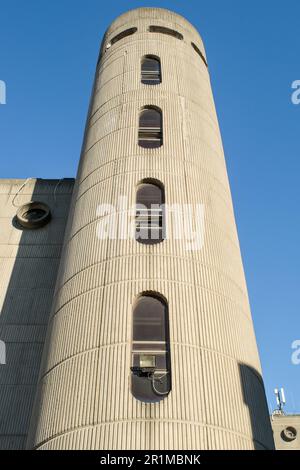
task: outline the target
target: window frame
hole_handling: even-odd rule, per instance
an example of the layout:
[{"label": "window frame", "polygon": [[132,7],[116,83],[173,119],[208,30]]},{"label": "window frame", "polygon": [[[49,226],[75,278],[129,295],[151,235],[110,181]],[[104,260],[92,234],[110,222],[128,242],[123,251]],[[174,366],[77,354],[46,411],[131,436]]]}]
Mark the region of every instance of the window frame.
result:
[{"label": "window frame", "polygon": [[[140,181],[136,187],[136,199],[135,222],[135,240],[142,245],[155,245],[161,243],[165,240],[166,236],[165,197],[165,189],[163,183],[157,179],[148,178]],[[149,205],[154,207],[147,208],[147,201],[141,202],[139,199],[139,189],[144,185],[155,186],[160,192],[160,202],[152,201]],[[140,236],[143,232],[146,235],[145,238]],[[155,238],[152,237],[156,234]]]},{"label": "window frame", "polygon": [[[161,147],[163,144],[163,116],[162,111],[159,107],[152,105],[146,105],[140,109],[139,113],[138,124],[138,145],[143,148],[150,149],[155,149]],[[159,117],[159,126],[141,126],[142,115],[147,111],[155,111]]]},{"label": "window frame", "polygon": [[167,35],[175,38],[179,40],[183,40],[184,38],[184,36],[179,32],[175,30],[174,29],[159,25],[150,25],[148,28],[148,32],[154,33],[158,33]]},{"label": "window frame", "polygon": [[194,50],[200,57],[206,66],[207,68],[208,66],[207,62],[203,54],[199,48],[197,47],[195,43],[191,42],[191,44]]},{"label": "window frame", "polygon": [[112,38],[106,45],[105,50],[107,50],[115,44],[121,40],[134,34],[138,31],[137,27],[133,27],[129,28],[126,28],[128,29],[122,31],[113,37]]},{"label": "window frame", "polygon": [[[147,403],[156,403],[167,397],[172,388],[171,375],[170,344],[169,317],[169,309],[167,300],[159,292],[147,291],[138,295],[133,303],[132,314],[131,356],[131,392],[135,399]],[[139,340],[139,337],[134,336],[134,322],[136,313],[139,307],[139,303],[146,298],[150,299],[152,298],[154,302],[153,307],[155,309],[155,303],[160,303],[162,319],[162,323],[164,323],[164,332],[161,341],[154,339]],[[144,374],[138,375],[137,370],[142,370]],[[147,358],[144,367],[142,362]],[[140,308],[146,309],[146,306]],[[142,319],[145,313],[143,311]]]},{"label": "window frame", "polygon": [[[151,85],[149,86],[159,85],[162,81],[161,65],[161,61],[159,57],[154,55],[149,54],[145,55],[141,58],[141,83],[145,85]],[[146,60],[151,60],[155,61],[158,65],[158,70],[153,70],[151,71],[143,69],[143,65]]]}]

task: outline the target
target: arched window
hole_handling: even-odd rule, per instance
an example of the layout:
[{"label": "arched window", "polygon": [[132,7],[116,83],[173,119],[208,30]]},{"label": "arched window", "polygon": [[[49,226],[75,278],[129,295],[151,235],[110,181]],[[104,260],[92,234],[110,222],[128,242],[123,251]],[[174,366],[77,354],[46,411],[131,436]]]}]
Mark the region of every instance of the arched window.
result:
[{"label": "arched window", "polygon": [[143,84],[150,85],[155,85],[161,83],[161,67],[160,60],[158,57],[147,55],[142,58],[141,65],[141,81]]},{"label": "arched window", "polygon": [[106,49],[110,48],[111,46],[120,40],[126,37],[134,34],[137,30],[137,28],[136,27],[132,27],[121,32],[112,38],[110,42],[106,45]]},{"label": "arched window", "polygon": [[156,148],[161,146],[163,142],[162,127],[162,114],[160,108],[150,107],[146,107],[141,110],[139,118],[139,123],[138,142],[139,146],[146,148]]},{"label": "arched window", "polygon": [[143,182],[138,185],[136,196],[136,230],[135,237],[138,242],[144,244],[156,244],[162,242],[165,237],[165,223],[164,204],[165,200],[164,195],[164,189],[160,183],[151,181],[144,180]]},{"label": "arched window", "polygon": [[191,44],[193,48],[200,57],[206,66],[207,67],[208,65],[206,60],[204,56],[198,47],[192,42],[191,43]]},{"label": "arched window", "polygon": [[159,294],[145,293],[138,298],[134,306],[133,311],[132,348],[131,389],[133,396],[137,399],[144,402],[156,402],[161,400],[167,396],[171,389],[170,351],[169,348],[169,331],[168,308],[166,301],[162,299]]},{"label": "arched window", "polygon": [[180,40],[183,40],[183,35],[180,33],[172,29],[166,27],[154,25],[150,25],[148,29],[149,32],[160,33],[175,37],[176,38]]}]

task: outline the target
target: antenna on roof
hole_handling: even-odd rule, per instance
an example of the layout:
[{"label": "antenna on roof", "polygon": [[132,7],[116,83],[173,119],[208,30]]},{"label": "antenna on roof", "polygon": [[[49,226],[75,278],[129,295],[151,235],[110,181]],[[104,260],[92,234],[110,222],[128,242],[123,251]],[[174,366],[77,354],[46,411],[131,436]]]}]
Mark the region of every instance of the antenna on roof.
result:
[{"label": "antenna on roof", "polygon": [[284,390],[285,389],[281,388],[281,396],[282,404],[285,405],[286,403],[285,395]]},{"label": "antenna on roof", "polygon": [[272,416],[275,415],[284,415],[284,411],[283,409],[286,402],[284,389],[282,387],[280,390],[277,388],[275,388],[274,391],[276,398],[277,407],[273,412]]}]

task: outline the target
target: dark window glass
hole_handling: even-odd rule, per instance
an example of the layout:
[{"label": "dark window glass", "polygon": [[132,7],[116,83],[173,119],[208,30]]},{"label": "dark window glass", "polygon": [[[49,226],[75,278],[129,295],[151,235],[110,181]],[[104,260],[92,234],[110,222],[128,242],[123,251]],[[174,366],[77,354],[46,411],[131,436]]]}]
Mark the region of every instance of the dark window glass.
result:
[{"label": "dark window glass", "polygon": [[159,58],[152,56],[146,56],[142,58],[141,67],[141,81],[143,84],[150,85],[156,85],[160,83],[161,83],[161,67]]},{"label": "dark window glass", "polygon": [[161,400],[168,395],[171,388],[170,358],[169,343],[168,310],[166,302],[156,295],[142,295],[136,302],[133,312],[132,362],[131,373],[131,388],[133,396],[142,402],[156,402]]},{"label": "dark window glass", "polygon": [[148,30],[151,32],[160,33],[172,36],[180,40],[183,40],[183,35],[180,33],[172,29],[166,27],[154,25],[150,25]]},{"label": "dark window glass", "polygon": [[144,182],[146,183],[142,183],[138,186],[137,195],[136,200],[137,198],[137,204],[141,204],[145,205],[148,209],[151,209],[151,205],[157,204],[159,205],[163,204],[164,200],[163,199],[163,191],[161,187],[154,183],[148,182]]},{"label": "dark window glass", "polygon": [[204,56],[198,47],[197,47],[192,41],[191,44],[193,48],[196,52],[201,58],[202,60],[205,64],[207,67],[207,62]]},{"label": "dark window glass", "polygon": [[161,146],[163,141],[162,130],[162,115],[161,111],[157,108],[148,107],[143,109],[140,113],[139,121],[139,125],[138,142],[139,146],[146,148],[156,148]]},{"label": "dark window glass", "polygon": [[137,191],[136,202],[137,206],[136,211],[136,239],[139,243],[146,244],[154,244],[162,242],[165,236],[164,231],[164,190],[158,184],[146,182],[139,185]]},{"label": "dark window glass", "polygon": [[141,296],[139,299],[134,310],[133,327],[133,341],[165,341],[166,330],[165,321],[166,323],[165,306],[161,300],[150,296]]},{"label": "dark window glass", "polygon": [[110,42],[107,44],[106,49],[107,49],[120,40],[135,33],[137,30],[137,28],[135,27],[124,30],[112,38]]}]

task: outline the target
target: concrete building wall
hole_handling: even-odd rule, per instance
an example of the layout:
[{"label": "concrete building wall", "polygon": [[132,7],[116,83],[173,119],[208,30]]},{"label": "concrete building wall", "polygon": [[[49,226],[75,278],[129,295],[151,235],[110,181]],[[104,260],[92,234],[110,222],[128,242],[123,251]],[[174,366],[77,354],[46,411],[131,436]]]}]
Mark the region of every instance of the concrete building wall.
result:
[{"label": "concrete building wall", "polygon": [[[257,449],[272,448],[273,442],[259,360],[249,305],[222,145],[207,66],[191,45],[192,40],[206,57],[202,41],[196,30],[181,16],[163,9],[142,8],[126,13],[113,22],[105,36],[103,47],[116,35],[128,28],[137,27],[136,33],[117,42],[104,52],[98,64],[82,152],[47,336],[28,447],[42,449]],[[119,195],[127,196],[130,204],[134,204],[137,184],[145,178],[153,178],[163,182],[167,204],[180,203],[203,204],[205,211],[205,238],[203,250],[186,251],[186,240],[166,240],[156,245],[142,245],[133,240],[101,240],[97,238],[97,206],[104,203],[117,204]],[[169,311],[172,378],[172,389],[168,397],[158,403],[147,404],[134,399],[130,390],[132,307],[138,295],[146,291],[158,292],[167,299]],[[140,109],[146,105],[158,106],[163,112],[163,146],[157,149],[144,149],[138,146],[138,119]],[[141,84],[141,58],[146,54],[156,55],[161,59],[162,83],[153,87]],[[183,40],[159,33],[148,33],[151,24],[172,28],[184,36]]]},{"label": "concrete building wall", "polygon": [[[59,262],[65,227],[74,180],[42,180],[30,179],[24,187],[25,180],[3,179],[0,183],[0,341],[5,345],[6,363],[0,365],[0,449],[23,449],[25,445],[36,387],[41,358]],[[17,224],[15,216],[18,208],[32,199],[47,203],[52,212],[52,221],[43,228],[35,230],[22,230]]]},{"label": "concrete building wall", "polygon": [[276,414],[271,417],[271,423],[273,431],[275,446],[276,450],[300,450],[300,415],[284,415]]}]

